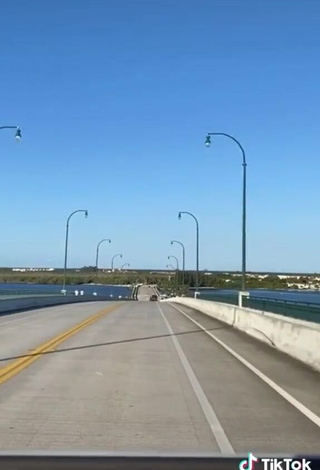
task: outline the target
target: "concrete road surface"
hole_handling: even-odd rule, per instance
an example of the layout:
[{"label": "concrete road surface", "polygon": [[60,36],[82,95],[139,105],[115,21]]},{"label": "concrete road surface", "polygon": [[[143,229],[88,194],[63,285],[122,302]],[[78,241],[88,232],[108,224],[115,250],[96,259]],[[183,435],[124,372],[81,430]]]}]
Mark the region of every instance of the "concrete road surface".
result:
[{"label": "concrete road surface", "polygon": [[155,286],[149,285],[144,285],[139,287],[137,295],[137,299],[140,301],[148,301],[150,300],[150,296],[155,294]]},{"label": "concrete road surface", "polygon": [[102,450],[117,451],[130,450],[165,451],[266,452],[271,453],[286,452],[319,453],[320,433],[320,385],[319,374],[250,337],[189,308],[165,302],[99,302],[60,306],[0,317],[0,450]]}]

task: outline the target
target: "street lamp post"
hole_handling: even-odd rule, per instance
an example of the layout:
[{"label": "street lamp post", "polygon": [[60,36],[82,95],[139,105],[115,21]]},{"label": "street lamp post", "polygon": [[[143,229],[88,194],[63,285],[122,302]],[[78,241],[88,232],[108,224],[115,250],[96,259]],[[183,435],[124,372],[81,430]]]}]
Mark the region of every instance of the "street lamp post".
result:
[{"label": "street lamp post", "polygon": [[130,267],[130,264],[129,263],[125,263],[121,266],[121,270],[126,266]]},{"label": "street lamp post", "polygon": [[172,258],[176,260],[176,269],[179,270],[179,262],[177,257],[172,255],[170,255],[169,257],[168,255],[168,260],[170,260]]},{"label": "street lamp post", "polygon": [[108,241],[110,243],[111,243],[111,239],[103,239],[98,243],[96,253],[96,282],[97,284],[98,276],[98,268],[99,252],[99,248],[102,243]]},{"label": "street lamp post", "polygon": [[247,167],[245,150],[242,146],[239,141],[232,136],[226,133],[220,133],[217,132],[213,133],[208,133],[206,137],[205,145],[209,148],[211,144],[211,140],[210,136],[213,135],[224,136],[230,139],[236,143],[240,149],[242,154],[243,178],[243,183],[242,206],[242,292],[246,291],[245,290],[246,284],[246,169]]},{"label": "street lamp post", "polygon": [[197,219],[193,214],[189,212],[182,211],[180,212],[179,213],[178,218],[181,219],[181,216],[182,214],[186,214],[190,216],[195,220],[196,226],[196,286],[195,297],[196,299],[199,287],[199,224]]},{"label": "street lamp post", "polygon": [[176,263],[176,270],[175,275],[176,285],[176,289],[178,292],[179,284],[179,262],[177,257],[172,255],[170,255],[169,257],[168,255],[168,260],[173,259],[175,259]]},{"label": "street lamp post", "polygon": [[22,135],[21,136],[21,131],[19,127],[20,126],[0,126],[0,130],[5,129],[16,129],[15,137],[18,143],[21,139]]},{"label": "street lamp post", "polygon": [[113,271],[114,264],[114,260],[118,255],[121,259],[122,258],[122,254],[118,253],[119,254],[115,254],[112,258],[111,265],[111,270]]},{"label": "street lamp post", "polygon": [[183,257],[182,266],[182,284],[184,287],[185,275],[185,248],[182,242],[181,242],[177,240],[172,240],[171,243],[172,246],[175,243],[179,244],[182,248]]},{"label": "street lamp post", "polygon": [[[171,264],[167,264],[166,267],[166,268],[170,268],[174,271],[175,271],[175,267]],[[169,279],[169,282],[171,282],[171,276]]]},{"label": "street lamp post", "polygon": [[69,222],[72,216],[77,213],[80,212],[84,212],[87,219],[88,215],[88,211],[86,210],[77,210],[72,213],[69,216],[67,220],[66,227],[66,231],[65,248],[65,252],[64,271],[63,292],[65,295],[66,293],[66,276],[67,264],[68,244],[69,224]]}]

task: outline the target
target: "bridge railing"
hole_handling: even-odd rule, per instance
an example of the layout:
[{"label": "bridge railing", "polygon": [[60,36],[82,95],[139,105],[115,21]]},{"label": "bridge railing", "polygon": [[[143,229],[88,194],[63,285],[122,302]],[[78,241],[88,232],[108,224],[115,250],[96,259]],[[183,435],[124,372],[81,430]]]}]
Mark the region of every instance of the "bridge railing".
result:
[{"label": "bridge railing", "polygon": [[[287,300],[272,298],[255,297],[250,295],[250,297],[243,297],[243,307],[274,313],[293,318],[316,323],[320,323],[320,304],[310,302],[306,302]],[[238,305],[238,293],[236,292],[233,294],[212,294],[200,293],[198,296],[199,299],[208,300],[230,304]],[[190,298],[194,294],[189,294]]]}]

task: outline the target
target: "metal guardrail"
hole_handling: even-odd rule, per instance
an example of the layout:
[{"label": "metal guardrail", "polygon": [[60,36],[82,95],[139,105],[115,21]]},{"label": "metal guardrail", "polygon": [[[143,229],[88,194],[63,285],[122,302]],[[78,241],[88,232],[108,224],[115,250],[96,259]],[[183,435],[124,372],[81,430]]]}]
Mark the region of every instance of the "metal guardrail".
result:
[{"label": "metal guardrail", "polygon": [[260,298],[255,297],[243,298],[243,306],[251,308],[274,313],[293,318],[316,323],[320,323],[320,304],[311,303],[307,302],[301,302],[285,300]]},{"label": "metal guardrail", "polygon": [[0,290],[0,298],[8,296],[8,297],[13,296],[29,296],[27,297],[33,296],[31,297],[40,296],[58,296],[62,295],[62,293],[43,290],[38,291],[30,290],[7,289],[6,289],[4,290]]},{"label": "metal guardrail", "polygon": [[125,302],[134,300],[130,297],[116,296],[117,297],[86,295],[81,296],[71,295],[62,295],[58,296],[41,296],[17,297],[3,298],[0,302],[0,316],[18,312],[21,311],[25,311],[70,304],[101,301],[116,302]]},{"label": "metal guardrail", "polygon": [[[0,301],[13,298],[26,298],[55,297],[65,297],[65,295],[61,292],[36,291],[24,290],[2,290],[0,293]],[[99,293],[97,294],[85,292],[81,295],[78,290],[77,296],[73,290],[69,291],[68,289],[67,294],[68,297],[84,297],[88,298],[92,297],[92,300],[100,299],[107,299],[107,300],[120,298],[125,299],[132,298],[132,295],[129,291],[125,296],[124,294],[120,295],[116,293],[115,294],[109,293],[111,294]]]},{"label": "metal guardrail", "polygon": [[[218,302],[226,303],[231,304],[238,305],[238,293],[232,294],[208,294],[202,293],[200,290],[200,294],[197,295],[197,299],[210,300]],[[194,298],[194,292],[188,294],[188,297],[193,298]]]},{"label": "metal guardrail", "polygon": [[[251,297],[243,297],[243,307],[245,307],[268,312],[278,314],[292,318],[316,323],[320,323],[320,304],[309,302],[303,302],[288,300],[283,300],[272,298],[268,298],[249,296]],[[235,294],[208,294],[202,293],[197,297],[200,299],[226,303],[236,305],[238,305],[238,294],[236,291]]]}]

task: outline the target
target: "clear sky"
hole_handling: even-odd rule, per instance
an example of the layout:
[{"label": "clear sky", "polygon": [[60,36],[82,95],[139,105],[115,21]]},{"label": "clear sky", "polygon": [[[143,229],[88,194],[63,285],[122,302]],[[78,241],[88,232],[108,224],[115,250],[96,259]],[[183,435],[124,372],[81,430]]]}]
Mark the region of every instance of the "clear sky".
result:
[{"label": "clear sky", "polygon": [[241,202],[242,180],[241,154],[233,143],[221,137],[216,137],[210,150],[204,147],[206,131],[228,132],[239,139],[246,150],[248,165],[248,270],[320,271],[319,138],[320,4],[318,0],[17,0],[2,2],[0,20],[0,80],[1,125],[20,125],[24,137],[17,145],[12,131],[0,131],[1,175],[1,229],[0,266],[63,266],[66,217],[75,209],[89,209],[88,220],[79,213],[71,219],[69,253],[70,266],[94,265],[96,243],[102,238],[112,238],[112,244],[101,247],[101,266],[108,266],[112,255],[119,252],[132,267],[164,268],[169,254],[180,255],[179,247],[170,247],[170,239],[179,239],[186,244],[188,269],[195,266],[195,225],[187,216],[178,221],[179,210],[193,212],[200,221],[200,267],[204,269],[241,269]]}]

